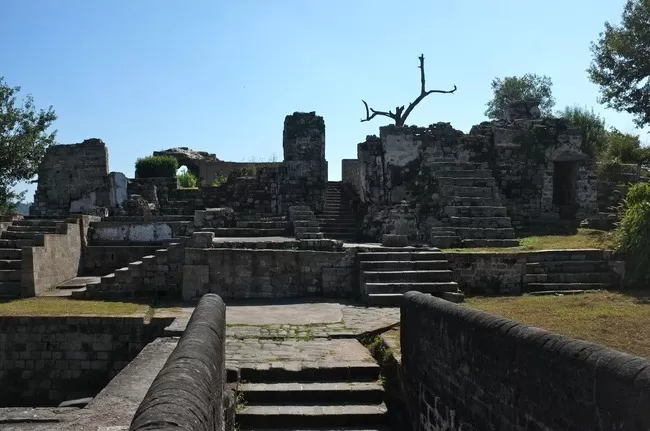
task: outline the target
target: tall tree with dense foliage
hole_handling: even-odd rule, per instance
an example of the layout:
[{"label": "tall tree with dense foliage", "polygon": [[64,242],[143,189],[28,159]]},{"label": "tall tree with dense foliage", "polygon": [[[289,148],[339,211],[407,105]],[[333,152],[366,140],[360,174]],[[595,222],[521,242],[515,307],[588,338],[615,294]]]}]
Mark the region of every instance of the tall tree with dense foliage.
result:
[{"label": "tall tree with dense foliage", "polygon": [[566,106],[563,111],[558,112],[558,116],[568,119],[577,127],[580,132],[582,139],[582,150],[587,154],[594,156],[602,152],[607,146],[608,131],[606,129],[605,120],[592,109],[594,108],[589,109],[585,107],[575,106]]},{"label": "tall tree with dense foliage", "polygon": [[22,101],[17,100],[20,87],[10,87],[0,76],[0,214],[12,210],[17,200],[22,198],[23,193],[15,193],[12,188],[20,181],[29,180],[35,176],[40,162],[47,148],[55,142],[56,131],[48,132],[48,130],[57,117],[51,105],[47,110],[36,110],[33,99],[30,95],[25,96]]},{"label": "tall tree with dense foliage", "polygon": [[601,102],[618,111],[622,111],[632,114],[636,125],[641,128],[650,124],[650,0],[628,0],[625,6],[620,25],[616,26],[606,22],[604,31],[600,35],[598,41],[591,45],[593,60],[588,70],[590,80],[601,88]]},{"label": "tall tree with dense foliage", "polygon": [[521,77],[511,76],[503,79],[499,78],[494,78],[491,84],[493,92],[493,98],[486,103],[487,108],[484,114],[491,119],[503,119],[508,106],[513,101],[529,99],[534,99],[540,101],[539,108],[543,116],[551,115],[555,100],[552,94],[552,82],[551,77],[528,73]]}]

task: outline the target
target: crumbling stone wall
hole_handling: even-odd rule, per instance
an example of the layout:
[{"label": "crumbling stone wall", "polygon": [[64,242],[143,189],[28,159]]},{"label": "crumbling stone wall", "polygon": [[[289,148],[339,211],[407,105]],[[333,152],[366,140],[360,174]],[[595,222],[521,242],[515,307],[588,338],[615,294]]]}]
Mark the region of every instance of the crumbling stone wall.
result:
[{"label": "crumbling stone wall", "polygon": [[650,361],[590,343],[566,337],[417,292],[410,292],[405,295],[401,310],[401,339],[402,367],[412,410],[413,430],[447,429],[452,430],[504,429],[511,430],[584,430],[605,429],[650,430]]},{"label": "crumbling stone wall", "polygon": [[0,316],[0,368],[0,406],[56,406],[62,401],[95,395],[151,341],[163,335],[164,328],[170,324],[172,319],[153,318],[151,322],[145,323],[143,317],[30,317]]},{"label": "crumbling stone wall", "polygon": [[358,159],[342,159],[342,184],[350,186],[348,187],[358,195],[360,190],[360,180],[359,163]]},{"label": "crumbling stone wall", "polygon": [[104,143],[99,139],[87,139],[81,143],[69,145],[56,145],[48,148],[39,168],[38,175],[38,184],[34,199],[34,204],[29,212],[34,215],[55,216],[64,216],[72,212],[82,212],[98,206],[110,207],[111,197],[108,164],[108,152]]},{"label": "crumbling stone wall", "polygon": [[576,167],[575,192],[575,217],[578,221],[598,212],[595,161],[581,150],[581,137],[577,129],[564,119],[545,118],[541,119],[521,119],[515,123],[497,122],[486,122],[473,127],[470,133],[474,139],[465,139],[462,150],[469,161],[489,164],[500,188],[514,226],[520,228],[525,228],[536,223],[559,218],[559,209],[553,204],[553,179],[556,162],[565,162],[574,163]]}]

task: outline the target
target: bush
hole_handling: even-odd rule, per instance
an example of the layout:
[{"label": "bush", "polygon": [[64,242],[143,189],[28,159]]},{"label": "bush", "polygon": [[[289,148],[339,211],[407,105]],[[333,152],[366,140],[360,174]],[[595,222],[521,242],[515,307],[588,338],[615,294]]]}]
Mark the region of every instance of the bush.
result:
[{"label": "bush", "polygon": [[618,250],[625,254],[626,268],[626,277],[629,284],[636,285],[646,282],[650,277],[650,183],[638,183],[631,187],[626,198],[626,208],[618,230]]},{"label": "bush", "polygon": [[629,189],[625,199],[628,206],[630,206],[644,202],[650,202],[650,183],[646,182],[638,183],[634,185]]},{"label": "bush", "polygon": [[136,168],[135,172],[136,178],[168,177],[174,178],[176,177],[176,173],[179,167],[176,159],[170,156],[148,156],[150,157],[139,158],[136,162]]},{"label": "bush", "polygon": [[189,171],[187,171],[177,175],[179,186],[186,189],[195,188],[199,187],[198,186],[198,180],[196,176]]},{"label": "bush", "polygon": [[598,163],[596,171],[598,179],[608,181],[618,181],[622,174],[635,174],[637,170],[635,166],[628,164],[623,164],[617,159],[609,158],[611,159],[606,159]]},{"label": "bush", "polygon": [[227,183],[228,178],[227,177],[223,175],[218,175],[214,180],[212,184],[212,187],[218,187],[223,185]]}]

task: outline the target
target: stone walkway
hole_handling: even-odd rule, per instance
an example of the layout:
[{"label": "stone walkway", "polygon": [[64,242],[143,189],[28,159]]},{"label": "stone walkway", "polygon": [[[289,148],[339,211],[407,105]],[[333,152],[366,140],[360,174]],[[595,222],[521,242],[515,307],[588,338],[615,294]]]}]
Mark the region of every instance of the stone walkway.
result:
[{"label": "stone walkway", "polygon": [[[280,339],[291,338],[303,340],[318,338],[354,338],[367,334],[378,333],[399,323],[399,308],[375,308],[337,302],[312,301],[307,302],[264,303],[239,305],[230,303],[227,307],[227,337],[238,339],[256,338],[269,339]],[[167,335],[178,336],[184,331],[193,308],[184,308],[179,311],[174,311],[172,315],[179,317],[167,328]],[[164,311],[156,312],[157,318],[166,316]]]}]

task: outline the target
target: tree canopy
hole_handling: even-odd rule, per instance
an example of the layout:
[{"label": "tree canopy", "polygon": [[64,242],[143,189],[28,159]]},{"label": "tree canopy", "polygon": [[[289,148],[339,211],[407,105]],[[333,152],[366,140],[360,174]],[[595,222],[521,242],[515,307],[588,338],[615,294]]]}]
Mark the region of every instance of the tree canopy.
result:
[{"label": "tree canopy", "polygon": [[599,39],[590,46],[593,56],[591,65],[587,70],[590,80],[600,87],[601,97],[600,102],[611,108],[632,114],[636,125],[641,128],[650,124],[650,0],[628,0],[625,6],[620,25],[616,26],[606,22],[604,32],[600,33]]},{"label": "tree canopy", "polygon": [[594,108],[589,109],[585,107],[575,106],[567,106],[563,110],[558,112],[558,116],[566,118],[576,125],[580,132],[582,139],[582,150],[587,154],[594,156],[602,152],[607,147],[608,137],[608,132],[606,129],[605,120],[592,109]]},{"label": "tree canopy", "polygon": [[491,84],[493,92],[493,98],[486,103],[487,108],[484,114],[491,119],[500,119],[505,118],[505,113],[509,104],[517,100],[534,99],[539,101],[539,108],[543,116],[551,115],[555,100],[552,94],[552,82],[551,77],[528,73],[521,77],[511,76],[503,79],[499,78],[494,78]]},{"label": "tree canopy", "polygon": [[55,142],[56,131],[48,132],[49,128],[57,117],[51,105],[47,110],[36,111],[33,99],[30,95],[25,96],[21,102],[17,101],[21,87],[11,87],[5,83],[4,78],[0,76],[0,214],[13,209],[16,200],[22,198],[22,194],[13,192],[13,187],[20,181],[29,180],[35,176],[40,162],[47,148]]}]

